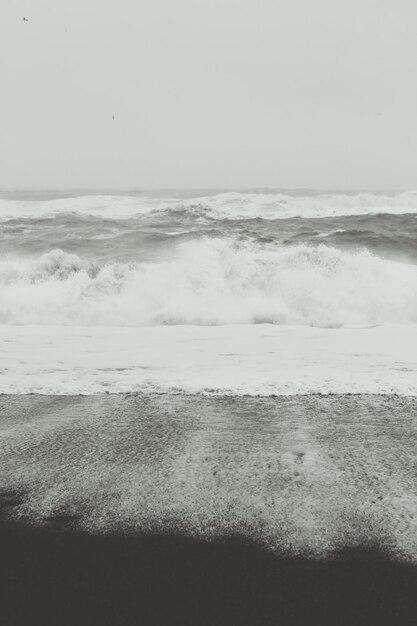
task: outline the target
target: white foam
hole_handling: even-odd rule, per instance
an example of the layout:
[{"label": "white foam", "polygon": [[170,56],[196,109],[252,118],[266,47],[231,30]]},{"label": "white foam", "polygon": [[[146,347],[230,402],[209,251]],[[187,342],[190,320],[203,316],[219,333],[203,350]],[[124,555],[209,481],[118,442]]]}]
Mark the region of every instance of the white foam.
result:
[{"label": "white foam", "polygon": [[301,195],[296,195],[281,193],[240,193],[230,192],[219,194],[213,197],[196,199],[202,204],[210,208],[212,216],[220,219],[229,217],[234,218],[249,219],[259,217],[266,219],[301,217],[323,217],[385,213],[394,214],[417,213],[417,192],[409,191],[390,195],[385,194],[365,193],[350,194],[342,193],[317,193]]},{"label": "white foam", "polygon": [[0,323],[10,324],[139,326],[181,324],[210,325],[264,323],[338,326],[360,324],[417,323],[417,265],[382,260],[365,251],[343,252],[326,246],[312,247],[301,245],[292,247],[264,246],[221,239],[204,239],[195,242],[183,244],[155,263],[108,264],[100,267],[82,258],[59,251],[53,251],[39,258],[21,259],[0,259]]},{"label": "white foam", "polygon": [[0,199],[0,219],[27,218],[36,218],[71,213],[108,218],[125,219],[134,216],[170,210],[175,211],[187,211],[198,216],[205,216],[212,219],[248,219],[260,217],[267,219],[289,218],[298,216],[307,217],[321,217],[386,213],[394,214],[417,213],[417,190],[391,194],[363,193],[352,194],[340,193],[305,193],[305,195],[280,192],[268,193],[246,192],[226,192],[213,195],[192,197],[142,196],[93,195],[45,200],[20,200]]},{"label": "white foam", "polygon": [[107,392],[174,392],[256,395],[284,395],[322,393],[356,393],[417,395],[417,326],[383,326],[371,328],[330,329],[265,325],[237,325],[239,326],[195,327],[185,326],[144,328],[84,327],[0,326],[0,393],[91,394]]},{"label": "white foam", "polygon": [[88,216],[88,215],[106,218],[126,219],[138,214],[145,214],[155,209],[161,209],[161,201],[152,198],[141,197],[100,195],[94,196],[89,195],[76,197],[45,200],[18,200],[0,199],[0,219],[9,219],[32,218],[50,217],[61,214],[72,213]]}]

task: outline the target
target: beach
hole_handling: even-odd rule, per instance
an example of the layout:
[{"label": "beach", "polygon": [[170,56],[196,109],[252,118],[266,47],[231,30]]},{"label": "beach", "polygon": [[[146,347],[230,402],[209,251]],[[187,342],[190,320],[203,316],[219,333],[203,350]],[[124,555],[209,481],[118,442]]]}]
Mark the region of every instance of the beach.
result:
[{"label": "beach", "polygon": [[118,394],[90,396],[1,395],[0,400],[1,480],[2,606],[11,613],[7,624],[26,624],[25,611],[18,598],[32,596],[31,614],[36,623],[67,623],[115,623],[115,612],[120,612],[119,623],[252,623],[250,610],[258,612],[258,624],[273,624],[286,613],[284,624],[299,624],[312,611],[324,623],[387,624],[401,614],[401,624],[414,623],[416,604],[417,521],[415,517],[417,490],[415,485],[416,399],[382,396],[207,397],[194,395]]},{"label": "beach", "polygon": [[0,484],[1,609],[4,626],[172,624],[185,625],[415,625],[417,616],[417,490],[415,481],[417,389],[417,280],[415,236],[416,192],[390,193],[246,192],[90,194],[32,192],[3,194],[0,204]]}]

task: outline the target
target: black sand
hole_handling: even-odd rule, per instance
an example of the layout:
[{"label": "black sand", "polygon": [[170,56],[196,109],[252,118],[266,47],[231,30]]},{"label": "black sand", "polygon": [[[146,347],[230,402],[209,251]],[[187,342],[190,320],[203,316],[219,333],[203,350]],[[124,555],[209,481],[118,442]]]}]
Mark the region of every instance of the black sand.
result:
[{"label": "black sand", "polygon": [[[235,624],[404,626],[417,624],[417,569],[412,563],[413,514],[411,508],[415,470],[415,400],[378,398],[209,399],[120,396],[61,398],[4,396],[0,398],[1,493],[0,554],[0,623],[5,626],[70,625],[230,625]],[[193,507],[212,515],[210,498],[219,510],[215,539],[196,533],[191,537],[174,517],[163,533],[151,515],[145,529],[142,514],[135,529],[130,509],[123,508],[135,495],[138,509],[154,497],[161,512],[170,500],[182,499],[191,526]],[[301,525],[296,531],[283,528],[282,544],[268,547],[255,538],[271,509],[255,506],[254,493],[265,499],[283,496],[271,511],[281,514],[279,507],[311,514],[316,526]],[[330,521],[341,524],[340,544],[327,554],[310,554],[312,542],[331,532]],[[353,508],[364,501],[356,523],[351,511],[347,524],[338,519],[337,495]],[[247,496],[253,518],[246,528],[235,523],[240,499]],[[305,532],[306,552],[287,550],[292,531],[297,539]],[[96,509],[106,522],[100,535],[94,526]],[[393,550],[395,536],[404,549],[401,559]],[[332,461],[335,481],[321,471]],[[312,502],[306,510],[302,505],[311,493]],[[127,511],[130,516],[126,527],[122,524]],[[226,496],[230,508],[222,508]],[[343,482],[352,481],[343,492]],[[83,529],[90,519],[90,531]],[[87,491],[84,484],[91,475]]]},{"label": "black sand", "polygon": [[1,623],[8,626],[125,625],[216,625],[263,624],[339,626],[413,626],[417,619],[417,570],[412,566],[392,561],[378,550],[352,549],[339,553],[331,560],[321,561],[273,555],[255,544],[236,538],[210,543],[179,536],[92,536],[85,533],[53,529],[38,529],[3,523],[0,528],[1,563],[0,567]]}]

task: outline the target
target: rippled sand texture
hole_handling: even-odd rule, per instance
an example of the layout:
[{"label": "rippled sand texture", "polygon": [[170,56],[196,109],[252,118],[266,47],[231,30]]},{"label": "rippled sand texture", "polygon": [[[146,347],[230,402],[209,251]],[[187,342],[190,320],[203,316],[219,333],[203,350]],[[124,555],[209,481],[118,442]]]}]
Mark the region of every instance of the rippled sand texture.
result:
[{"label": "rippled sand texture", "polygon": [[83,527],[95,531],[177,531],[202,538],[242,534],[274,549],[324,557],[343,546],[381,544],[395,556],[417,561],[416,405],[416,398],[349,396],[272,398],[113,395],[89,397],[0,396],[0,485],[2,502],[11,517],[52,526],[76,518]]}]

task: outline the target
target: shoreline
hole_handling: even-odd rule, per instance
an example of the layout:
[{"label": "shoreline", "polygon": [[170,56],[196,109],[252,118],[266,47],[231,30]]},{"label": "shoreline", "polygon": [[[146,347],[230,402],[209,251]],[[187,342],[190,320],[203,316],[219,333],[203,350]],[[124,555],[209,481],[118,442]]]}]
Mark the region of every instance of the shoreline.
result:
[{"label": "shoreline", "polygon": [[129,626],[134,624],[191,626],[270,625],[414,626],[417,618],[417,494],[414,471],[417,398],[365,396],[305,396],[278,398],[106,394],[95,396],[0,395],[0,614],[6,626]]},{"label": "shoreline", "polygon": [[75,395],[81,393],[85,395],[110,392],[177,393],[201,393],[260,396],[318,394],[391,394],[417,397],[417,364],[414,347],[417,342],[417,325],[395,325],[355,328],[323,328],[300,326],[276,326],[269,323],[225,326],[155,326],[151,327],[67,326],[0,326],[0,392],[14,394],[34,393]]}]

